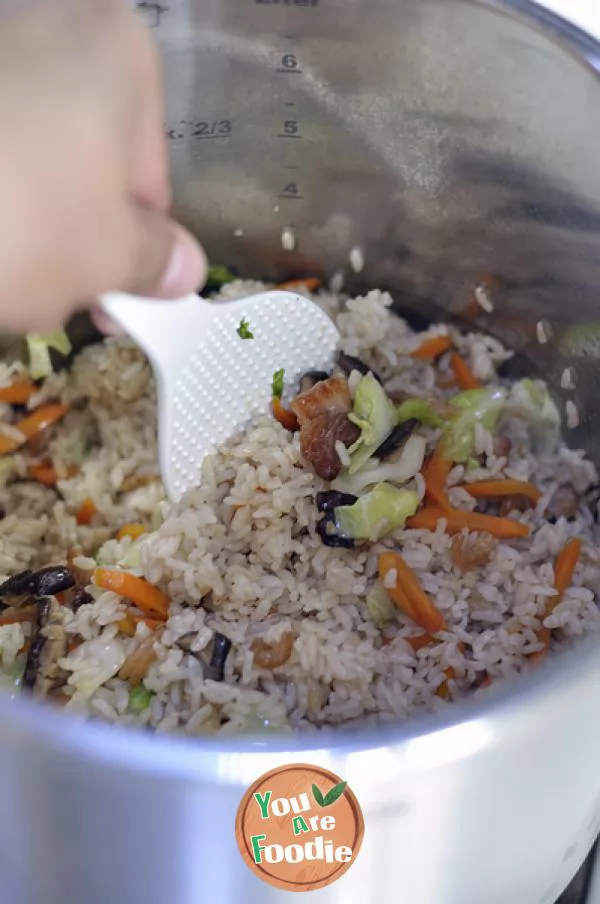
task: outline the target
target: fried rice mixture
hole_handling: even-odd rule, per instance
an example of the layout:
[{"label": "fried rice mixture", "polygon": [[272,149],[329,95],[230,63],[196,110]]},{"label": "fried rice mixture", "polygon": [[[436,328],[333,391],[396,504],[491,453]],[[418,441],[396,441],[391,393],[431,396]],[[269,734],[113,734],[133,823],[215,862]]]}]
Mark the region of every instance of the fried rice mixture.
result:
[{"label": "fried rice mixture", "polygon": [[[403,720],[415,713],[443,708],[529,668],[599,625],[598,479],[594,464],[561,440],[561,416],[544,383],[533,380],[509,382],[500,375],[510,355],[495,339],[438,325],[418,334],[390,310],[391,298],[378,290],[353,300],[316,288],[313,296],[336,321],[342,341],[332,373],[308,373],[297,387],[285,378],[285,362],[273,378],[273,407],[203,463],[198,487],[173,507],[166,502],[157,467],[154,382],[144,354],[122,339],[86,348],[70,368],[34,382],[23,364],[0,365],[0,668],[3,687],[111,722],[194,735],[328,730]],[[260,284],[237,282],[224,286],[214,302],[262,290]],[[231,342],[252,341],[252,323],[243,322]]]}]

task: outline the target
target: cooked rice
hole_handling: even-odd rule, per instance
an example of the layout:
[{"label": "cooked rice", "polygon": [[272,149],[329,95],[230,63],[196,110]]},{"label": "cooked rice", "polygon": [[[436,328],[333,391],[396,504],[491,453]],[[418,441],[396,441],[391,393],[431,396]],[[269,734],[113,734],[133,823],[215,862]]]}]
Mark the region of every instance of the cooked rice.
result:
[{"label": "cooked rice", "polygon": [[[60,662],[67,676],[67,706],[108,721],[194,735],[317,729],[404,720],[413,713],[442,708],[466,694],[476,693],[484,675],[494,682],[532,667],[528,656],[543,649],[538,637],[542,625],[554,629],[553,648],[599,627],[597,604],[600,574],[595,505],[585,499],[598,480],[595,467],[581,452],[562,447],[547,461],[533,455],[525,425],[515,420],[502,426],[511,443],[510,455],[495,457],[493,438],[479,425],[474,439],[482,464],[474,470],[454,467],[448,479],[452,504],[472,511],[477,503],[459,484],[500,476],[535,481],[543,495],[537,507],[518,516],[533,529],[529,539],[499,542],[485,565],[462,572],[454,567],[443,521],[435,531],[402,530],[378,543],[349,550],[325,547],[316,533],[315,494],[326,486],[302,463],[298,435],[288,433],[267,413],[203,464],[201,484],[176,506],[167,506],[157,474],[154,383],[145,357],[127,341],[112,339],[81,352],[71,373],[50,376],[32,403],[59,398],[73,407],[52,436],[49,453],[60,474],[73,464],[82,468],[77,476],[59,480],[58,491],[26,480],[25,456],[17,453],[1,473],[0,574],[65,560],[66,553],[76,547],[84,557],[75,560],[79,568],[116,564],[159,585],[171,599],[170,613],[144,684],[153,697],[142,713],[130,712],[129,683],[116,676],[127,657],[151,631],[141,622],[134,637],[122,633],[118,625],[129,605],[117,594],[89,585],[93,601],[66,615],[68,636],[81,642]],[[390,313],[391,296],[376,290],[353,300],[323,290],[316,299],[337,321],[343,350],[362,359],[382,377],[386,389],[418,396],[448,393],[437,386],[436,368],[409,355],[423,339],[448,332],[480,381],[497,382],[497,367],[511,355],[494,339],[476,334],[462,335],[441,324],[417,336],[404,321]],[[449,625],[439,642],[414,650],[407,640],[421,631],[400,611],[382,631],[374,622],[365,600],[376,577],[378,552],[396,545]],[[554,594],[552,561],[569,538],[581,537],[584,547],[571,584],[549,618],[543,621],[544,606]],[[258,639],[274,647],[288,631],[295,636],[290,658],[272,671],[256,667],[252,645]],[[557,488],[571,485],[581,499],[576,518],[549,520],[544,511]],[[231,640],[222,682],[209,677],[208,656],[217,632]],[[12,664],[25,639],[22,626],[0,627],[2,667]],[[261,290],[261,284],[237,282],[224,287],[219,297],[227,299]],[[78,525],[76,515],[85,498],[93,500],[97,513],[92,525]],[[114,539],[119,528],[134,521],[148,530],[140,539]],[[445,698],[436,692],[454,669]],[[421,498],[426,488],[420,474],[413,482]],[[385,586],[392,586],[397,575],[389,573]]]}]

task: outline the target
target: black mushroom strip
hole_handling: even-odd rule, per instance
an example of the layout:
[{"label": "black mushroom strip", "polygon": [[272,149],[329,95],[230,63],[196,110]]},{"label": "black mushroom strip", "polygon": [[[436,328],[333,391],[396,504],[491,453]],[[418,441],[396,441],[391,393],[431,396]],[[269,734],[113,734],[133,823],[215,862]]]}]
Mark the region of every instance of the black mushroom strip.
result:
[{"label": "black mushroom strip", "polygon": [[382,383],[380,376],[370,367],[358,358],[344,353],[345,352],[339,352],[337,358],[337,364],[348,377],[353,371],[357,371],[363,375],[371,373],[380,384]]},{"label": "black mushroom strip", "polygon": [[67,638],[64,622],[64,612],[62,608],[54,598],[43,598],[38,601],[39,611],[38,629],[33,639],[27,658],[23,680],[23,686],[31,690],[36,698],[46,697],[55,687],[61,675],[61,670],[59,662],[67,653]]},{"label": "black mushroom strip", "polygon": [[346,506],[354,504],[357,500],[357,497],[351,494],[333,490],[318,492],[316,496],[316,501],[317,509],[321,512],[328,512],[339,506]]},{"label": "black mushroom strip", "polygon": [[349,549],[355,547],[355,542],[353,538],[341,535],[337,532],[337,526],[335,520],[335,509],[330,509],[318,523],[316,529],[318,534],[324,545],[335,548],[345,548]]},{"label": "black mushroom strip", "polygon": [[373,453],[373,457],[381,461],[388,460],[398,454],[403,448],[405,444],[410,437],[419,426],[419,420],[412,418],[396,426],[389,435]]},{"label": "black mushroom strip", "polygon": [[311,389],[318,383],[329,379],[330,374],[324,371],[307,371],[301,378],[299,382],[299,394],[307,392]]},{"label": "black mushroom strip", "polygon": [[34,572],[29,570],[18,573],[0,584],[0,597],[9,597],[13,598],[34,596],[39,597],[51,596],[70,589],[75,586],[76,581],[71,569],[64,565],[46,567]]},{"label": "black mushroom strip", "polygon": [[231,639],[216,631],[213,643],[212,651],[209,664],[205,669],[205,677],[215,681],[223,681],[225,664],[228,655],[231,649],[232,644]]}]

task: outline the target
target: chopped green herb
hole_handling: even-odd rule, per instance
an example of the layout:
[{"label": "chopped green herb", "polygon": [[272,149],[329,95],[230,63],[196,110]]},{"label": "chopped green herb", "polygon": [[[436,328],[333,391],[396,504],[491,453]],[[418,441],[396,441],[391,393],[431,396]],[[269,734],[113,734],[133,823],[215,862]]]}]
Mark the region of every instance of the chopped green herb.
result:
[{"label": "chopped green herb", "polygon": [[209,265],[204,291],[215,291],[221,288],[224,284],[235,281],[236,277],[228,268],[222,265]]},{"label": "chopped green herb", "polygon": [[249,327],[249,323],[246,319],[242,319],[237,329],[237,332],[241,339],[253,339],[254,336]]},{"label": "chopped green herb", "polygon": [[132,689],[129,694],[128,707],[129,711],[134,714],[140,714],[147,709],[150,704],[154,692],[148,690],[143,683]]},{"label": "chopped green herb", "polygon": [[281,399],[283,394],[284,386],[284,378],[285,372],[283,368],[276,371],[273,376],[272,383],[272,392],[273,398],[277,399]]}]

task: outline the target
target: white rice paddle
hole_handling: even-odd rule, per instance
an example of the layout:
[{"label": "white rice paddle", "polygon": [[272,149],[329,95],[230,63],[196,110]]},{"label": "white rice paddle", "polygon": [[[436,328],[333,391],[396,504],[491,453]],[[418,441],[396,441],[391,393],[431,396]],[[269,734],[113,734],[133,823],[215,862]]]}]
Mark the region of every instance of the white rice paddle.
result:
[{"label": "white rice paddle", "polygon": [[[293,292],[270,291],[229,302],[209,302],[193,294],[173,303],[117,293],[105,295],[101,300],[104,310],[148,354],[157,382],[160,468],[167,493],[176,502],[185,492],[200,483],[200,466],[204,457],[241,429],[256,415],[269,413],[274,372],[284,368],[286,388],[295,389],[299,376],[310,370],[329,370],[333,363],[339,333],[329,317],[313,302]],[[244,339],[237,333],[243,320],[254,337]]]}]

